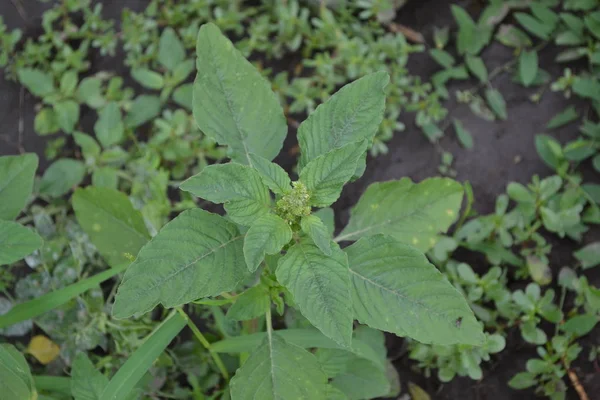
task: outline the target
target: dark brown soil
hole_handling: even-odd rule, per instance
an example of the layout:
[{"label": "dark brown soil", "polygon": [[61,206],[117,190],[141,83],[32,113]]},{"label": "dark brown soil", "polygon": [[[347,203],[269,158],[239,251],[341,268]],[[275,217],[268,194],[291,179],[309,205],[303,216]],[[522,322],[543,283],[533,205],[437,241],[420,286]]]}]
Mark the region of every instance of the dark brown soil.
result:
[{"label": "dark brown soil", "polygon": [[[458,180],[471,182],[476,197],[475,208],[480,213],[493,212],[496,197],[505,191],[506,185],[512,181],[527,183],[533,175],[547,176],[553,172],[539,159],[534,146],[534,134],[543,133],[548,120],[574,102],[546,89],[539,103],[532,103],[528,98],[537,89],[526,89],[512,82],[508,73],[493,80],[493,86],[502,92],[508,104],[508,121],[487,122],[472,114],[468,107],[452,101],[447,104],[452,116],[458,118],[474,136],[475,146],[471,151],[460,147],[452,129],[448,129],[440,145],[455,156],[454,166]],[[533,391],[516,391],[509,388],[506,383],[514,374],[523,370],[527,359],[535,355],[535,347],[522,342],[518,330],[508,332],[507,349],[484,365],[484,377],[479,383],[464,377],[442,385],[434,378],[427,379],[411,371],[413,364],[403,351],[403,340],[389,335],[388,346],[392,357],[398,357],[395,361],[405,391],[409,381],[415,382],[437,399],[479,399],[494,400],[535,398]],[[440,153],[413,124],[413,115],[406,114],[401,118],[407,127],[406,132],[398,133],[388,144],[390,153],[369,160],[367,172],[361,179],[346,187],[336,207],[338,227],[348,221],[349,210],[367,186],[373,182],[400,178],[407,176],[417,181],[439,174]],[[37,136],[33,130],[35,99],[24,91],[20,102],[21,87],[12,82],[0,79],[0,155],[17,154],[19,147],[40,154],[42,160],[45,140]],[[422,33],[429,39],[434,26],[454,26],[448,2],[443,0],[411,0],[399,14],[396,21]],[[591,399],[600,398],[600,373],[586,360],[590,345],[600,345],[599,327],[582,340],[584,350],[574,369]],[[19,15],[10,1],[4,0],[0,6],[0,13],[10,28],[19,27],[27,33],[36,32],[41,23],[39,17],[47,5],[31,1],[23,2],[27,15],[26,21]],[[572,252],[586,243],[600,240],[600,230],[596,228],[588,233],[581,244],[566,239],[560,240],[550,237],[553,248],[550,259],[554,278],[562,266],[574,265]],[[483,51],[483,58],[489,71],[513,59],[511,50],[495,43]],[[137,0],[104,1],[104,15],[118,21],[123,8],[143,9],[145,2]],[[426,54],[410,58],[410,72],[427,78],[440,69]],[[557,49],[549,45],[540,54],[540,64],[554,77],[561,76],[563,67],[553,62]],[[112,70],[124,76],[129,76],[119,57],[102,59],[98,57],[93,66],[94,70]],[[295,129],[291,127],[284,151],[276,160],[289,170],[296,163],[291,151],[295,142]],[[563,144],[579,135],[576,123],[549,132]],[[462,251],[459,256],[480,272],[488,267],[480,257]],[[275,69],[291,69],[297,61],[297,56],[276,62]],[[474,86],[476,81],[448,85],[449,92]],[[600,270],[585,273],[593,284],[600,287]],[[477,1],[454,1],[476,13],[478,5]],[[584,165],[584,175],[591,181],[598,181],[598,175],[593,173],[590,165]],[[84,125],[93,123],[93,112],[83,113]],[[568,398],[577,399],[575,391],[570,388]],[[19,122],[23,122],[23,129],[19,134]]]}]

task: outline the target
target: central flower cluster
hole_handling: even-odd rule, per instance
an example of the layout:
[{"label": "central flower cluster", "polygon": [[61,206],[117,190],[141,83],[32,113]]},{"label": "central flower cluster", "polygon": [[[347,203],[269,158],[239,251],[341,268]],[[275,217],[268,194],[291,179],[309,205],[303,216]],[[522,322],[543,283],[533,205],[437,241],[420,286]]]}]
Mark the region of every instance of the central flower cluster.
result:
[{"label": "central flower cluster", "polygon": [[311,206],[309,205],[310,195],[308,189],[302,182],[297,181],[292,183],[292,189],[287,192],[282,198],[277,201],[276,206],[276,213],[291,224],[297,222],[301,217],[310,215],[311,211]]}]

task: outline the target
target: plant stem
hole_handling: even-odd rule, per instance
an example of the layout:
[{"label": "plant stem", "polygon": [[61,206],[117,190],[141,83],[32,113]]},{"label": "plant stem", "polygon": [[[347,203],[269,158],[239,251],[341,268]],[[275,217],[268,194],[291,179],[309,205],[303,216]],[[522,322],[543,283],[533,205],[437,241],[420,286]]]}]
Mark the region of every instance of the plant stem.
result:
[{"label": "plant stem", "polygon": [[581,400],[590,400],[585,390],[581,384],[577,375],[570,367],[567,362],[563,356],[562,360],[563,364],[567,371],[567,374],[578,395]]},{"label": "plant stem", "polygon": [[210,354],[222,375],[227,382],[230,378],[229,374],[223,362],[218,353],[214,352],[211,345],[195,324],[191,319],[185,312],[181,307],[177,307],[177,311],[185,318],[188,326],[192,331],[194,335],[203,346]]}]

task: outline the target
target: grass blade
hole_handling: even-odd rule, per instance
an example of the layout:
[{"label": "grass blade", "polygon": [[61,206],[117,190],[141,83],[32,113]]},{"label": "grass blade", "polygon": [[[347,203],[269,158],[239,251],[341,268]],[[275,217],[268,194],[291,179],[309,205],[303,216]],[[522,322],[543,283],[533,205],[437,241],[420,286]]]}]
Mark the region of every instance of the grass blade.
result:
[{"label": "grass blade", "polygon": [[0,329],[36,317],[64,304],[75,297],[95,287],[101,283],[124,271],[129,264],[123,264],[105,271],[59,290],[47,294],[27,302],[19,304],[14,307],[7,313],[0,316]]},{"label": "grass blade", "polygon": [[112,378],[103,392],[101,398],[105,400],[117,400],[126,399],[131,391],[151,366],[156,359],[164,350],[178,333],[185,327],[187,322],[177,311],[173,311],[146,339],[144,343],[138,348]]}]

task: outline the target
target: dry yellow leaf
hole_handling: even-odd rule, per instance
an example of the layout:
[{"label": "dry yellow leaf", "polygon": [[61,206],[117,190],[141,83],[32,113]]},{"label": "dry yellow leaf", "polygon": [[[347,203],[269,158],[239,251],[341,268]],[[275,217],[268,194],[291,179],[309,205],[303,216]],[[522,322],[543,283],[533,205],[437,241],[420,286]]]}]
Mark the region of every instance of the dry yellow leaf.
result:
[{"label": "dry yellow leaf", "polygon": [[431,400],[431,398],[427,392],[423,389],[417,385],[411,382],[409,382],[409,391],[412,400]]},{"label": "dry yellow leaf", "polygon": [[45,336],[41,335],[35,335],[31,340],[28,346],[28,352],[32,355],[42,364],[47,365],[59,356],[60,350],[59,346],[53,342]]}]

